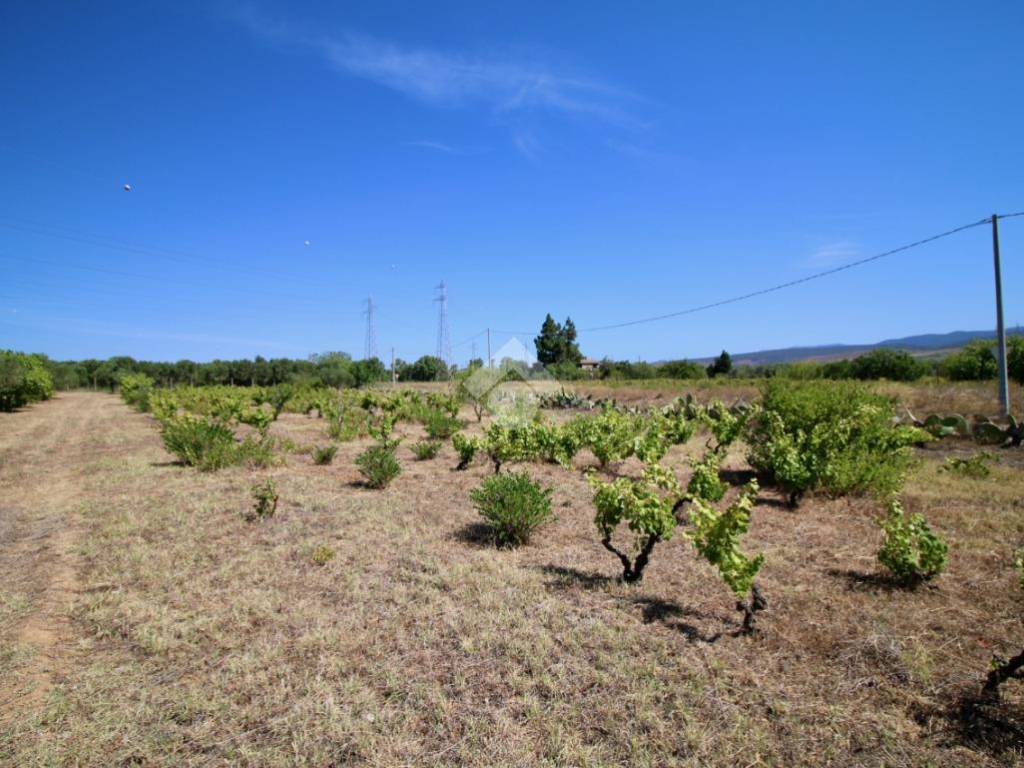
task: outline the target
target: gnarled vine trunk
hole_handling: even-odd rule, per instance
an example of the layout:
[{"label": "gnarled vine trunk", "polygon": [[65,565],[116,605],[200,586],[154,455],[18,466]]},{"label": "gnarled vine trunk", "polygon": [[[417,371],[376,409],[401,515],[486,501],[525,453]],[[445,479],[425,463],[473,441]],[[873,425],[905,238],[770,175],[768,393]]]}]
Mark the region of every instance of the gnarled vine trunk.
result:
[{"label": "gnarled vine trunk", "polygon": [[1004,682],[1013,678],[1021,678],[1024,667],[1024,650],[1010,660],[993,668],[989,673],[982,690],[983,696],[991,700],[999,700],[999,686]]},{"label": "gnarled vine trunk", "polygon": [[769,604],[756,583],[752,585],[750,597],[746,600],[737,602],[737,609],[743,612],[744,616],[741,633],[747,635],[752,634],[756,629],[756,613],[767,608]]},{"label": "gnarled vine trunk", "polygon": [[618,557],[623,566],[623,581],[627,583],[635,583],[642,580],[644,570],[649,560],[650,555],[655,545],[661,538],[655,535],[650,535],[643,545],[635,560],[631,561],[629,556],[617,549],[611,542],[610,536],[602,538],[603,546]]}]

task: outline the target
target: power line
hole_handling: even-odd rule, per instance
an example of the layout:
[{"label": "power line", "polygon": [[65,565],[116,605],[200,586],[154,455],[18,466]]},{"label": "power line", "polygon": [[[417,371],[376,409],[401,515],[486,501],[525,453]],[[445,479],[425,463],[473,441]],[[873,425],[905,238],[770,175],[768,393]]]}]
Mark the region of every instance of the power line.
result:
[{"label": "power line", "polygon": [[458,348],[470,343],[487,333],[487,329],[484,329],[469,337],[464,340],[457,343],[453,345],[453,348]]},{"label": "power line", "polygon": [[583,332],[591,332],[608,330],[654,322],[695,313],[742,301],[774,292],[828,276],[933,242],[965,230],[990,223],[992,218],[985,218],[890,250],[831,269],[748,293],[679,311],[618,323],[579,329]]}]

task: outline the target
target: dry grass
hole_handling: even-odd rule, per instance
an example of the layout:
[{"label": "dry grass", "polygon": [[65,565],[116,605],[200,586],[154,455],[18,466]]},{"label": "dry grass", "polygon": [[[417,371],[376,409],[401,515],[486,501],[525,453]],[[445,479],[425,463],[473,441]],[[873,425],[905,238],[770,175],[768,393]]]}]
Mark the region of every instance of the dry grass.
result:
[{"label": "dry grass", "polygon": [[[692,381],[665,379],[656,379],[640,381],[623,381],[607,380],[567,382],[565,388],[598,398],[613,398],[620,402],[633,404],[665,402],[690,392],[700,401],[705,403],[717,398],[729,403],[739,400],[751,401],[757,399],[761,381],[729,378],[716,378]],[[968,417],[977,414],[993,417],[1000,412],[995,382],[951,382],[939,379],[926,379],[918,383],[880,382],[871,385],[879,392],[894,398],[921,418],[931,413],[960,413]],[[1024,401],[1024,387],[1011,382],[1011,402],[1019,404]]]},{"label": "dry grass", "polygon": [[[1019,763],[1024,723],[1024,686],[1010,683],[1003,707],[966,723],[955,716],[963,693],[977,688],[992,652],[1015,653],[1021,643],[1021,597],[1008,563],[1014,546],[1024,541],[1024,485],[1018,464],[1003,462],[983,481],[937,472],[945,453],[965,446],[928,450],[906,493],[907,506],[923,512],[953,543],[950,569],[933,587],[902,592],[879,575],[873,553],[880,542],[869,501],[810,499],[795,513],[767,490],[755,511],[748,547],[768,556],[762,582],[771,607],[756,638],[734,637],[739,617],[726,589],[680,535],[656,548],[643,584],[626,588],[593,529],[589,489],[581,476],[547,464],[524,467],[554,489],[557,520],[520,550],[498,551],[484,544],[467,492],[491,470],[481,464],[459,473],[450,443],[435,460],[415,462],[407,445],[423,436],[419,427],[401,426],[403,473],[384,492],[362,489],[352,460],[367,441],[343,444],[332,466],[316,466],[304,448],[325,442],[323,421],[286,414],[272,429],[301,447],[281,466],[255,474],[241,467],[205,475],[169,462],[152,421],[105,395],[75,394],[0,419],[0,507],[10,536],[42,537],[0,561],[4,597],[0,607],[0,696],[7,698],[0,761],[7,765],[288,766],[374,765],[605,766],[739,765],[990,766]],[[74,514],[74,582],[47,686],[38,677],[39,656],[21,630],[45,605],[48,537]],[[282,493],[277,516],[256,524],[241,521],[252,481],[273,475]],[[747,466],[737,450],[726,465],[740,480]],[[675,449],[668,462],[686,475],[686,449]],[[323,545],[337,553],[322,566],[312,556]],[[52,478],[66,490],[50,502]]]}]

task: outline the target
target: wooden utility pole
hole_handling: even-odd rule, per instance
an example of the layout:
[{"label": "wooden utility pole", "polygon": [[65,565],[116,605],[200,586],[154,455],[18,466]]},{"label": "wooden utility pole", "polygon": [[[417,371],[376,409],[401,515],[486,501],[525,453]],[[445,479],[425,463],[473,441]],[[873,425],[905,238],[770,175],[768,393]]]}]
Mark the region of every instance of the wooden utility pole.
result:
[{"label": "wooden utility pole", "polygon": [[393,346],[391,349],[391,374],[392,384],[395,384],[397,380],[395,362],[395,350]]},{"label": "wooden utility pole", "polygon": [[487,368],[493,368],[491,353],[491,344],[490,329],[488,328],[486,329],[487,341]]},{"label": "wooden utility pole", "polygon": [[998,225],[998,215],[992,214],[992,227],[994,268],[996,300],[996,321],[999,401],[1004,416],[1009,414],[1009,392],[1007,374],[1006,345],[1002,293],[1000,255]]}]

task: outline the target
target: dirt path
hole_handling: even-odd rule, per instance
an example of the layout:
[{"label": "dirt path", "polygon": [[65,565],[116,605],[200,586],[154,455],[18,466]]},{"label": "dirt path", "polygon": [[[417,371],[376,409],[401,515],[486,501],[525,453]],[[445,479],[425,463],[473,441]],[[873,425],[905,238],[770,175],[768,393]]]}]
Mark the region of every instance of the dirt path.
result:
[{"label": "dirt path", "polygon": [[83,484],[105,432],[117,427],[106,415],[117,404],[112,397],[86,393],[68,393],[15,414],[0,414],[0,647],[3,651],[0,667],[0,719],[41,699],[68,665],[70,658],[69,608],[77,590],[77,545],[80,533],[78,510],[85,498]]}]

